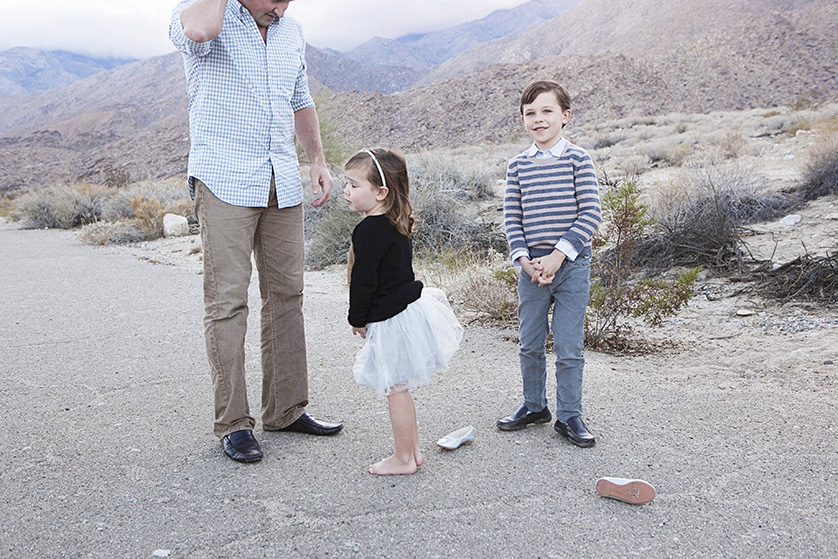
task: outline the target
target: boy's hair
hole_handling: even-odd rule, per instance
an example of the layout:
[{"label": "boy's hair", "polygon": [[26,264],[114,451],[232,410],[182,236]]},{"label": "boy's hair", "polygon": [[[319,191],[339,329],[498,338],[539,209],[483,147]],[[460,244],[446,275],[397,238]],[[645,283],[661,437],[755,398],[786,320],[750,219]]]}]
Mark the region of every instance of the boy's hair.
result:
[{"label": "boy's hair", "polygon": [[400,153],[382,148],[374,148],[369,151],[374,155],[375,160],[365,151],[361,151],[350,158],[345,164],[344,169],[366,169],[368,181],[375,186],[380,187],[384,186],[379,169],[375,161],[380,165],[388,191],[386,202],[386,215],[401,234],[409,237],[413,229],[414,219],[409,194],[409,181],[405,159]]},{"label": "boy's hair", "polygon": [[540,80],[532,83],[526,87],[521,97],[520,104],[520,111],[523,116],[524,105],[533,103],[536,97],[545,92],[553,92],[556,96],[562,111],[571,110],[571,99],[568,90],[561,84],[552,80]]}]

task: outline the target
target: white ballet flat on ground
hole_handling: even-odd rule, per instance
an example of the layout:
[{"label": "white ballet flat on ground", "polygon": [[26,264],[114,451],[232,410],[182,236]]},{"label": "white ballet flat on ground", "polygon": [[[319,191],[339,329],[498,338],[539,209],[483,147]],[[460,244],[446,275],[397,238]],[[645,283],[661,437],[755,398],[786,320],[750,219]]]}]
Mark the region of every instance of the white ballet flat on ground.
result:
[{"label": "white ballet flat on ground", "polygon": [[437,445],[445,449],[453,450],[464,444],[470,444],[474,439],[474,430],[473,426],[467,426],[450,433],[437,441]]},{"label": "white ballet flat on ground", "polygon": [[596,492],[602,496],[615,499],[632,504],[643,504],[652,500],[656,494],[655,488],[650,484],[642,480],[634,479],[604,477],[598,480],[596,484]]}]

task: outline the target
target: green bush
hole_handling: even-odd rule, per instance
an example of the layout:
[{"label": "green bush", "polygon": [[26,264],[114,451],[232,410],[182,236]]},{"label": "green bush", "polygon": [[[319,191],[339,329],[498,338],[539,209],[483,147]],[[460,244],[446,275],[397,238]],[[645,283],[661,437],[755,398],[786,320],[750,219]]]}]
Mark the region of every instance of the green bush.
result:
[{"label": "green bush", "polygon": [[610,188],[602,195],[603,226],[597,234],[594,245],[604,249],[594,265],[589,305],[585,321],[585,345],[592,348],[619,351],[644,345],[635,335],[628,319],[641,320],[651,326],[658,326],[664,317],[673,315],[689,301],[700,269],[695,268],[683,273],[674,281],[658,279],[635,279],[638,272],[635,253],[646,228],[653,223],[648,214],[648,207],[638,202],[639,194],[635,182],[622,180],[611,184],[606,183]]}]

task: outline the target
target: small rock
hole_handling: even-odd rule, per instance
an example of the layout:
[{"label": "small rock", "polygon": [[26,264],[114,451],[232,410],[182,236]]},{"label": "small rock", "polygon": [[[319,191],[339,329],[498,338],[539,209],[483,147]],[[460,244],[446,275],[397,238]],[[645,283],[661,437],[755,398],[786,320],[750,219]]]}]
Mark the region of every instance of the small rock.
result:
[{"label": "small rock", "polygon": [[794,359],[802,361],[808,361],[812,359],[807,352],[801,349],[799,349],[790,353],[789,356]]},{"label": "small rock", "polygon": [[787,216],[780,220],[780,223],[784,225],[789,227],[794,225],[800,222],[802,218],[799,214],[792,214]]},{"label": "small rock", "polygon": [[757,313],[749,309],[737,309],[736,311],[736,315],[744,317],[751,316]]},{"label": "small rock", "polygon": [[793,154],[789,154],[783,157],[784,160],[793,160],[795,156]]},{"label": "small rock", "polygon": [[162,549],[157,549],[159,550],[155,550],[152,554],[153,557],[161,558],[165,558],[170,556],[171,552],[170,550]]},{"label": "small rock", "polygon": [[164,237],[174,237],[187,235],[189,232],[189,225],[188,221],[185,217],[168,213],[164,215],[163,222],[163,233]]}]

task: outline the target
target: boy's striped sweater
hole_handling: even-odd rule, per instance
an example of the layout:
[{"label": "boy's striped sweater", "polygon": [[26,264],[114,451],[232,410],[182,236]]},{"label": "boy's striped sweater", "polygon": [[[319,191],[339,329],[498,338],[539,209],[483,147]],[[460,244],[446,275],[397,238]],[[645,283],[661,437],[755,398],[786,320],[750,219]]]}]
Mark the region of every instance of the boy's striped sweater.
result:
[{"label": "boy's striped sweater", "polygon": [[601,209],[596,176],[591,158],[586,150],[568,142],[560,157],[536,158],[523,153],[512,159],[508,165],[504,206],[504,222],[511,255],[514,260],[523,255],[531,258],[549,254],[561,240],[571,244],[578,255],[589,256],[591,252],[591,240],[601,221]]}]

